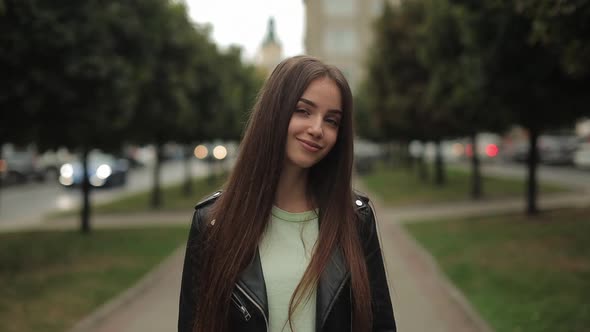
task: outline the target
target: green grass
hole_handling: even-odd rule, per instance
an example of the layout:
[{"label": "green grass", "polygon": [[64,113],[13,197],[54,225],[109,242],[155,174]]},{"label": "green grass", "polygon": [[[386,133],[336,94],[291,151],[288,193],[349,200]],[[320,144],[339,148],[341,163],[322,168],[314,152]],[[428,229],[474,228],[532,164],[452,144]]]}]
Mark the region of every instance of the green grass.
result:
[{"label": "green grass", "polygon": [[590,331],[590,207],[582,209],[568,209],[549,211],[538,217],[530,218],[519,215],[494,216],[445,221],[406,224],[407,229],[431,252],[447,275],[464,293],[471,302],[496,331],[509,332],[537,332],[562,331],[575,332]]},{"label": "green grass", "polygon": [[64,331],[105,302],[130,286],[186,240],[188,228],[183,227],[169,227],[126,230],[95,230],[90,236],[71,231],[63,232],[24,232],[0,234],[0,318],[0,331],[7,332],[45,331],[43,332]]},{"label": "green grass", "polygon": [[[372,192],[380,196],[386,204],[393,205],[425,204],[456,201],[469,199],[470,177],[469,172],[447,167],[447,184],[440,187],[434,185],[432,181],[422,182],[418,177],[415,171],[401,168],[386,168],[382,166],[376,168],[376,171],[361,178]],[[525,180],[483,176],[483,192],[485,198],[495,198],[511,196],[524,197]],[[567,189],[552,185],[540,184],[540,193],[563,192]]]},{"label": "green grass", "polygon": [[[182,190],[182,184],[175,184],[162,187],[162,196],[163,204],[158,210],[191,210],[200,199],[216,190],[220,189],[226,178],[226,174],[215,176],[211,182],[208,178],[201,178],[193,179],[193,192],[190,196],[185,196]],[[126,195],[114,201],[100,204],[94,204],[92,208],[92,213],[103,214],[132,213],[150,211],[152,210],[149,204],[151,195],[151,191],[145,191]],[[48,219],[54,219],[66,216],[70,216],[79,214],[79,209],[71,210],[52,213],[48,215]]]}]

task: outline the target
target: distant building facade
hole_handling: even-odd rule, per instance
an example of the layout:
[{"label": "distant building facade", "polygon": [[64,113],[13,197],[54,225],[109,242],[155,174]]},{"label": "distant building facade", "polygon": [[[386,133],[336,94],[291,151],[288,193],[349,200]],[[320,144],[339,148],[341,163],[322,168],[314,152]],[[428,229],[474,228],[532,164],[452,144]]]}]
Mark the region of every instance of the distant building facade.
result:
[{"label": "distant building facade", "polygon": [[[305,30],[305,54],[315,56],[340,68],[344,73],[353,89],[361,82],[365,74],[365,66],[367,51],[372,42],[373,28],[373,21],[382,13],[384,0],[303,0],[305,4],[306,25]],[[398,5],[400,0],[388,0],[394,5]]]},{"label": "distant building facade", "polygon": [[277,36],[274,18],[270,17],[268,21],[266,34],[260,47],[258,53],[256,57],[256,63],[259,68],[268,76],[276,66],[283,58],[282,46]]}]

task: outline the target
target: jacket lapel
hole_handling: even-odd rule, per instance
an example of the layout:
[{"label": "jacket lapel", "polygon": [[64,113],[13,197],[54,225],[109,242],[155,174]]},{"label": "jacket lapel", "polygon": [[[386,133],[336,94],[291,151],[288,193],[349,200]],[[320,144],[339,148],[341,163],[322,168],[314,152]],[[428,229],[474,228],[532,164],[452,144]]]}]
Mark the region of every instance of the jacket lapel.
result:
[{"label": "jacket lapel", "polygon": [[269,316],[268,309],[268,303],[265,283],[258,249],[256,250],[256,254],[253,260],[240,275],[239,279],[237,283],[262,307],[267,318]]},{"label": "jacket lapel", "polygon": [[[316,331],[320,331],[324,325],[330,311],[345,282],[349,279],[350,275],[349,271],[347,270],[342,250],[339,248],[332,251],[331,257],[321,277],[317,288],[316,301]],[[268,302],[264,277],[258,249],[253,260],[241,274],[237,283],[263,308],[266,317],[269,317],[268,308]]]},{"label": "jacket lapel", "polygon": [[350,275],[346,267],[344,257],[341,249],[339,248],[333,251],[330,259],[320,278],[319,284],[317,289],[316,308],[316,331],[321,331],[336,298]]}]

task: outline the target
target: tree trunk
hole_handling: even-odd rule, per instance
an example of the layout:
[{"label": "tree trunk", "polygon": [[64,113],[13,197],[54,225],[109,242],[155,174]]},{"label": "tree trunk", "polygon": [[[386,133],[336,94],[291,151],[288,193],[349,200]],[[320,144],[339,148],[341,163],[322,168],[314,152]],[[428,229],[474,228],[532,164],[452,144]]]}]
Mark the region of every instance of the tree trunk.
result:
[{"label": "tree trunk", "polygon": [[158,142],[155,145],[155,160],[153,168],[153,185],[150,204],[150,207],[154,209],[159,208],[162,204],[161,190],[160,179],[160,174],[162,155],[162,144]]},{"label": "tree trunk", "polygon": [[419,157],[417,159],[418,168],[417,168],[420,181],[427,182],[429,178],[428,170],[425,159],[425,150],[423,149],[420,153]]},{"label": "tree trunk", "polygon": [[393,143],[389,141],[387,141],[382,144],[383,149],[383,153],[381,157],[383,164],[386,168],[392,168],[394,167],[392,154],[392,147],[391,147]]},{"label": "tree trunk", "polygon": [[402,144],[402,150],[403,150],[405,155],[408,162],[408,167],[409,169],[413,169],[415,166],[415,160],[410,151],[410,142],[408,141],[404,141]]},{"label": "tree trunk", "polygon": [[471,168],[471,198],[478,201],[482,196],[482,182],[480,170],[480,163],[479,156],[477,148],[477,137],[475,133],[470,134],[471,147],[472,145]]},{"label": "tree trunk", "polygon": [[81,220],[81,232],[84,234],[89,234],[91,230],[90,223],[90,216],[91,210],[90,200],[91,188],[89,180],[88,167],[89,167],[88,160],[89,152],[87,147],[83,147],[82,152],[82,189],[82,193],[83,201],[82,199]]},{"label": "tree trunk", "polygon": [[412,169],[412,165],[413,159],[409,152],[409,144],[407,141],[403,140],[398,143],[398,147],[399,157],[401,165],[402,166],[407,169]]},{"label": "tree trunk", "polygon": [[446,182],[446,180],[444,168],[444,162],[442,152],[442,144],[440,140],[436,140],[435,143],[435,184],[438,186],[443,186]]},{"label": "tree trunk", "polygon": [[537,173],[536,175],[537,167],[538,159],[539,159],[537,146],[539,131],[537,128],[529,128],[529,143],[528,162],[527,160],[528,167],[528,171],[527,188],[526,195],[527,203],[526,214],[530,216],[538,214],[537,199]]},{"label": "tree trunk", "polygon": [[191,164],[192,156],[192,151],[189,145],[188,144],[184,146],[184,156],[183,154],[184,159],[185,179],[183,187],[183,193],[185,197],[189,197],[193,192],[192,187],[192,175],[191,168],[192,162]]},{"label": "tree trunk", "polygon": [[390,140],[387,144],[389,151],[389,155],[390,167],[393,168],[398,167],[402,162],[403,164],[403,160],[400,160],[400,156],[401,157],[396,148],[396,146],[395,142],[391,141]]},{"label": "tree trunk", "polygon": [[[5,172],[3,173],[7,172],[7,166],[5,160],[4,162],[3,159],[3,144],[0,140],[0,162],[2,162],[2,160],[4,164],[0,164],[0,191],[0,195],[2,194],[3,186],[3,181],[4,177],[2,173]],[[3,171],[1,168],[5,168]],[[0,202],[1,200],[1,196],[0,197]],[[1,210],[1,205],[0,208]]]}]

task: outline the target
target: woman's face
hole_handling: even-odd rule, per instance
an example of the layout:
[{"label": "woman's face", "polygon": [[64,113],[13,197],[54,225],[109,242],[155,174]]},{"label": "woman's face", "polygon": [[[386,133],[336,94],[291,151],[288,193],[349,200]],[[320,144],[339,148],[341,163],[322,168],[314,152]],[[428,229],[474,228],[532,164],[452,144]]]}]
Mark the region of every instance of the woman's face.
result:
[{"label": "woman's face", "polygon": [[341,95],[339,88],[331,78],[323,77],[311,82],[299,100],[289,123],[286,144],[286,161],[289,165],[304,169],[312,167],[328,154],[336,142],[342,114]]}]

